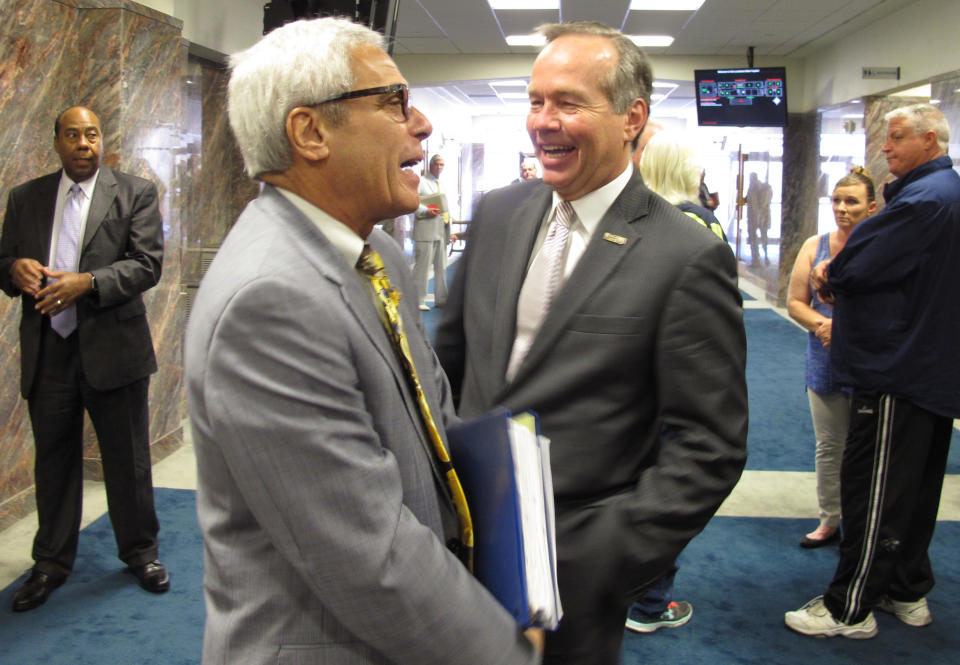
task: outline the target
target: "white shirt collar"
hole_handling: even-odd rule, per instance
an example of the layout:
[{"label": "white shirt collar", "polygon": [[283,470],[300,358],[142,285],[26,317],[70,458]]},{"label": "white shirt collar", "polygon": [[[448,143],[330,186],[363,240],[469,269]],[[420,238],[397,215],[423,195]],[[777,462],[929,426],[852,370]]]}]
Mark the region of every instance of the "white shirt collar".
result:
[{"label": "white shirt collar", "polygon": [[61,172],[61,176],[58,193],[59,199],[64,199],[73,184],[77,184],[83,192],[87,200],[91,199],[99,175],[100,169],[98,168],[94,175],[84,181],[78,183],[71,179],[64,169]]},{"label": "white shirt collar", "polygon": [[[592,235],[602,218],[613,203],[623,191],[632,177],[634,168],[632,160],[628,160],[627,166],[622,173],[610,182],[576,200],[570,202],[580,222],[584,227],[588,236]],[[553,209],[557,207],[563,199],[554,190],[553,195]]]},{"label": "white shirt collar", "polygon": [[344,257],[351,266],[355,266],[363,250],[364,240],[357,235],[355,231],[327,213],[296,194],[281,187],[275,188],[299,210],[310,219],[331,243]]}]

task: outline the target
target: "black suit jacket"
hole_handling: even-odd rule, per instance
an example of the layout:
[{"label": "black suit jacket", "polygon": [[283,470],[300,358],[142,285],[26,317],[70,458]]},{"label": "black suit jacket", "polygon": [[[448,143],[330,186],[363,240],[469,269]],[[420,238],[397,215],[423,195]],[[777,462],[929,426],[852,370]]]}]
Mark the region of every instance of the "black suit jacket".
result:
[{"label": "black suit jacket", "polygon": [[559,562],[589,578],[597,596],[633,599],[666,571],[689,540],[701,530],[736,483],[746,460],[747,396],[745,377],[746,345],[735,259],[726,243],[646,188],[637,173],[603,218],[581,259],[556,298],[512,383],[504,378],[516,329],[517,302],[539,225],[551,204],[551,189],[541,181],[529,181],[491,192],[479,204],[436,338],[436,351],[451,382],[461,417],[472,418],[497,405],[538,412],[544,434],[549,437],[558,516],[557,530]]},{"label": "black suit jacket", "polygon": [[[149,181],[101,166],[89,209],[79,260],[79,272],[90,272],[95,276],[98,292],[80,298],[76,303],[81,364],[88,382],[97,390],[115,389],[147,376],[157,369],[142,293],[156,284],[161,276],[163,232],[156,187]],[[46,266],[49,256],[57,193],[61,172],[57,171],[15,187],[9,195],[0,244],[0,288],[12,297],[22,296],[21,341],[21,394],[27,399],[32,386],[39,355],[42,315],[35,309],[36,299],[19,291],[12,282],[11,267],[17,258],[33,258]]]}]

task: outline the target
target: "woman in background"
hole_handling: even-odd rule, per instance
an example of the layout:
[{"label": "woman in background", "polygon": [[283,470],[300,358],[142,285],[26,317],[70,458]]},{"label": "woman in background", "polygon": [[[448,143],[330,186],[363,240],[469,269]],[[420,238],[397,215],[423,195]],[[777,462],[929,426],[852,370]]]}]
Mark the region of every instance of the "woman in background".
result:
[{"label": "woman in background", "polygon": [[699,200],[699,193],[702,171],[692,147],[685,142],[675,132],[667,130],[656,133],[649,140],[644,148],[639,161],[639,170],[646,186],[704,226],[708,228],[726,242],[726,237],[719,222],[711,210],[694,202]]},{"label": "woman in background", "polygon": [[836,184],[832,196],[832,207],[837,227],[835,231],[808,238],[801,247],[791,274],[787,302],[788,314],[809,332],[805,379],[816,441],[815,464],[820,524],[815,530],[805,535],[800,544],[803,548],[817,548],[839,540],[839,527],[841,519],[840,468],[849,421],[850,395],[833,382],[830,371],[830,343],[832,331],[832,305],[822,302],[811,286],[810,278],[813,267],[822,261],[832,259],[845,245],[853,229],[876,210],[874,183],[864,169],[856,167]]}]

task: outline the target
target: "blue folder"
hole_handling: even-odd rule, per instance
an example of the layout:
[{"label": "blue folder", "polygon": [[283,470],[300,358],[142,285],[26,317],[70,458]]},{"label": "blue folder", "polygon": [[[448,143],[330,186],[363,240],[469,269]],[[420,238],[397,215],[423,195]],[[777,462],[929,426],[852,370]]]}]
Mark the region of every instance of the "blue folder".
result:
[{"label": "blue folder", "polygon": [[[474,572],[477,578],[507,610],[521,627],[539,626],[555,627],[555,620],[537,613],[531,614],[524,557],[524,541],[518,492],[510,441],[510,412],[501,408],[447,431],[451,458],[464,490],[474,525]],[[553,554],[553,540],[550,536],[548,544],[551,558]],[[552,491],[546,498],[552,510]],[[556,579],[555,570],[550,566],[554,584]]]}]

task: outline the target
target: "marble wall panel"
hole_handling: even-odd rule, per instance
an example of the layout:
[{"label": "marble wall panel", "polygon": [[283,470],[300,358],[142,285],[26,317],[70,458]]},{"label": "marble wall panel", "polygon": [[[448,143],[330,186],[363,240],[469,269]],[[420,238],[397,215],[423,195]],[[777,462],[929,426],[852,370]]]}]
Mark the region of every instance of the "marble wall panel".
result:
[{"label": "marble wall panel", "polygon": [[257,195],[260,187],[243,173],[242,159],[229,126],[226,107],[226,91],[228,73],[225,67],[199,58],[190,58],[191,107],[199,110],[191,120],[191,138],[189,163],[184,173],[185,213],[190,220],[185,237],[184,282],[191,285],[198,283],[204,269],[204,263],[208,261],[248,202]]},{"label": "marble wall panel", "polygon": [[[156,458],[180,444],[185,410],[183,395],[181,350],[184,310],[181,293],[182,217],[171,187],[183,149],[179,128],[182,123],[187,51],[181,37],[181,22],[127,0],[4,0],[0,12],[0,106],[4,120],[0,132],[11,157],[0,164],[0,197],[4,202],[11,187],[60,167],[52,148],[53,122],[59,111],[74,103],[89,106],[98,113],[104,132],[103,164],[153,180],[161,193],[165,248],[162,280],[145,295],[160,369],[151,379],[151,448]],[[7,378],[0,393],[0,527],[31,507],[33,439],[24,403],[19,394],[19,300],[0,298],[0,369]],[[100,459],[90,427],[84,460],[95,478]]]}]

